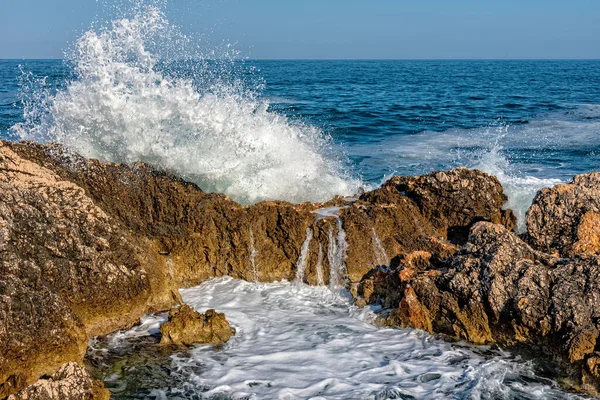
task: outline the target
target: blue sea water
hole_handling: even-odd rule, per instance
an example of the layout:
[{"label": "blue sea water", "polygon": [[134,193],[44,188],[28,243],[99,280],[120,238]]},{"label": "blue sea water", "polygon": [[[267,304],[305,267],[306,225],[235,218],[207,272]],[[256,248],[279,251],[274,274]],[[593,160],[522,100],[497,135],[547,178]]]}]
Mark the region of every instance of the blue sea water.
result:
[{"label": "blue sea water", "polygon": [[[248,72],[248,80],[259,77],[265,82],[259,94],[270,102],[270,110],[321,128],[347,153],[354,173],[369,182],[377,182],[392,173],[417,174],[473,162],[495,146],[517,174],[542,178],[568,179],[575,174],[598,169],[600,164],[600,61],[513,60],[483,61],[369,60],[361,61],[251,60],[244,62],[241,72]],[[20,82],[25,71],[46,80],[46,87],[52,89],[64,88],[71,77],[71,70],[62,60],[0,60],[0,137],[11,138],[10,127],[24,120]]]}]

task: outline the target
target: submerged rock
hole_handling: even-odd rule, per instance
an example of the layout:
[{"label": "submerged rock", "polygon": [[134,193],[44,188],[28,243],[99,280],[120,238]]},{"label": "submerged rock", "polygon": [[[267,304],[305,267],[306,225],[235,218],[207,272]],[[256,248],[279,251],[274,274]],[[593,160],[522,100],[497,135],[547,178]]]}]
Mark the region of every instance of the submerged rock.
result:
[{"label": "submerged rock", "polygon": [[576,176],[571,183],[558,185],[554,187],[540,190],[536,196],[527,214],[527,232],[529,241],[534,248],[546,252],[565,256],[578,253],[600,254],[600,171]]},{"label": "submerged rock", "polygon": [[73,362],[69,362],[60,367],[52,376],[38,380],[37,382],[14,394],[9,396],[7,400],[107,400],[111,397],[109,391],[105,389],[102,382],[94,380],[82,365]]},{"label": "submerged rock", "polygon": [[227,342],[233,335],[233,331],[223,313],[218,313],[212,309],[207,310],[204,314],[195,311],[189,306],[185,304],[178,308],[174,308],[169,312],[168,321],[161,325],[160,330],[162,335],[160,344],[171,344],[179,346],[184,345],[190,345],[198,343],[219,344]]}]

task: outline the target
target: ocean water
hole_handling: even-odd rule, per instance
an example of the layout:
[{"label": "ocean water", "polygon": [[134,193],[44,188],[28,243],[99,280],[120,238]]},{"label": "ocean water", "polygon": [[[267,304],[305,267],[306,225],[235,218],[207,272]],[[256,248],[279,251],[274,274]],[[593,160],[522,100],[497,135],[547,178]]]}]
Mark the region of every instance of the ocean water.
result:
[{"label": "ocean water", "polygon": [[[0,138],[56,141],[89,157],[122,162],[146,161],[200,185],[205,190],[225,193],[244,204],[262,200],[321,201],[375,187],[392,174],[415,175],[462,165],[490,172],[500,179],[523,229],[524,214],[538,188],[569,180],[575,174],[600,169],[600,61],[245,61],[232,51],[215,58],[211,49],[202,49],[188,36],[182,35],[159,8],[139,6],[120,18],[96,25],[74,42],[63,60],[0,60]],[[247,399],[362,398],[551,399],[578,398],[558,387],[543,364],[500,349],[448,342],[416,330],[382,329],[372,324],[375,309],[357,310],[343,288],[307,287],[287,282],[263,284],[221,279],[182,291],[184,300],[200,311],[210,307],[226,313],[238,333],[225,347],[200,346],[174,352],[156,347],[157,329],[165,315],[146,316],[139,327],[92,341],[87,362],[112,390],[115,398]],[[336,239],[340,249],[346,244],[342,236]]]}]

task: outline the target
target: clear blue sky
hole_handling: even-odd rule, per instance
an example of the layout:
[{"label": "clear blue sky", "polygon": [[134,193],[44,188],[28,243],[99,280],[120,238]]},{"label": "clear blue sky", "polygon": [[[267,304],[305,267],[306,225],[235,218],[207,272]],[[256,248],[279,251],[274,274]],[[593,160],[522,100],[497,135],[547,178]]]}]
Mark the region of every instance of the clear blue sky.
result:
[{"label": "clear blue sky", "polygon": [[[558,58],[600,58],[600,0],[171,0],[167,8],[168,18],[188,31],[210,36],[216,43],[224,40],[235,44],[244,56],[252,58]],[[86,29],[102,7],[102,0],[6,0],[0,0],[0,58],[61,58],[63,49]]]}]

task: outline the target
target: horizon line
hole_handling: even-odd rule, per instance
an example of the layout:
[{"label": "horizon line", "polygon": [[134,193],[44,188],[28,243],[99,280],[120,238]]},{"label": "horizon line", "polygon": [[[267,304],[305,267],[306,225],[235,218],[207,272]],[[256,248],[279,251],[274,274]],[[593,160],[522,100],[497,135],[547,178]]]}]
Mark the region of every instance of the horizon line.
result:
[{"label": "horizon line", "polygon": [[[235,59],[232,61],[600,61],[600,58],[251,58],[243,58]],[[0,57],[0,61],[63,61],[66,59],[57,57],[49,58],[8,57],[6,58]],[[211,60],[211,58],[202,58],[205,60]],[[214,60],[219,60],[219,58],[212,58]]]}]

